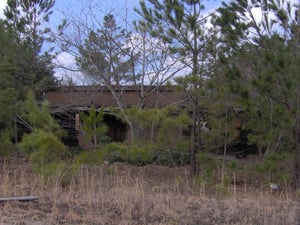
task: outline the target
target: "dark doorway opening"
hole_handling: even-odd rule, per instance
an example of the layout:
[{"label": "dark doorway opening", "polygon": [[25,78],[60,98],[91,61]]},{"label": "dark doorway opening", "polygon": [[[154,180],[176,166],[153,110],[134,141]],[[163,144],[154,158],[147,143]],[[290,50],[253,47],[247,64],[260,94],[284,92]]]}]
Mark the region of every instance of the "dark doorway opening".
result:
[{"label": "dark doorway opening", "polygon": [[111,141],[118,142],[122,142],[126,140],[127,126],[123,121],[117,118],[113,115],[109,114],[105,114],[103,119],[108,128],[108,130],[107,134]]}]

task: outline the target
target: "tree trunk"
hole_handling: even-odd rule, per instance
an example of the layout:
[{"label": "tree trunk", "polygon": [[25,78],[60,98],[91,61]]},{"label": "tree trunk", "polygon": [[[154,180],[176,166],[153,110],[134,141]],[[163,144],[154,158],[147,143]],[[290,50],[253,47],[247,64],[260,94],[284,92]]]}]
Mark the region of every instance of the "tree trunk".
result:
[{"label": "tree trunk", "polygon": [[[296,107],[297,105],[296,120],[295,134],[296,146],[295,160],[294,171],[294,178],[295,188],[297,191],[300,187],[300,123],[300,108],[299,110],[300,104],[300,81],[298,77],[297,81],[296,92]],[[300,41],[300,23],[298,22],[297,39],[296,42],[297,45],[296,56],[298,58],[300,57],[299,53]],[[297,17],[299,22],[300,18],[300,11],[298,8],[298,13]]]},{"label": "tree trunk", "polygon": [[197,107],[195,103],[195,105],[193,111],[192,119],[193,121],[192,129],[191,133],[190,146],[190,173],[192,177],[196,174],[196,160],[197,144],[196,140],[197,136],[197,111],[195,108]]},{"label": "tree trunk", "polygon": [[[300,108],[299,110],[300,104],[300,91],[298,87],[296,100],[297,102],[297,108],[296,123],[295,132],[296,148],[296,152],[294,170],[294,178],[295,188],[296,190],[300,188],[300,123]],[[297,82],[299,83],[299,81]]]},{"label": "tree trunk", "polygon": [[[197,30],[195,25],[193,32],[193,60],[192,58],[193,65],[192,74],[197,82],[194,83],[193,88],[194,91],[196,95],[194,100],[193,107],[193,113],[192,117],[193,123],[191,137],[190,158],[191,162],[190,163],[190,168],[191,176],[195,175],[197,171],[197,166],[196,155],[198,151],[199,147],[198,139],[199,131],[198,133],[199,125],[199,95],[200,81],[198,75],[199,72],[198,67],[198,49]],[[194,16],[198,15],[197,14],[196,4],[194,4]]]},{"label": "tree trunk", "polygon": [[[224,185],[224,177],[225,171],[227,152],[227,147],[228,137],[229,129],[228,122],[229,124],[228,117],[228,108],[227,108],[226,109],[226,113],[225,130],[224,144],[223,151],[223,159],[221,175],[221,184]],[[227,107],[227,104],[226,106]]]}]

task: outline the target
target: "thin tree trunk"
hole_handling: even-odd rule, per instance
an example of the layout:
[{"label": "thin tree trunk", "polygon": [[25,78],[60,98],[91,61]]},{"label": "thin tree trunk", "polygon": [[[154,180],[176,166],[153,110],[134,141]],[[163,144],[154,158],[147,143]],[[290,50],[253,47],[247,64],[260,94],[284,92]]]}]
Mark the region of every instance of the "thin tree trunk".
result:
[{"label": "thin tree trunk", "polygon": [[[300,81],[298,77],[297,81],[296,92],[296,102],[297,108],[295,133],[296,147],[295,166],[294,165],[295,182],[294,180],[296,190],[300,188],[300,108],[299,110],[300,104]],[[297,38],[296,42],[297,48],[296,53],[296,57],[299,58],[300,35],[300,24],[298,21],[298,25]],[[300,18],[300,10],[298,10],[298,20],[299,22]],[[300,2],[299,1],[298,6],[300,6]]]},{"label": "thin tree trunk", "polygon": [[196,121],[197,121],[196,117],[197,117],[196,104],[195,105],[193,111],[192,119],[193,121],[191,136],[190,141],[190,173],[192,177],[195,175],[196,171],[196,152],[197,148],[196,137],[196,132],[197,126]]},{"label": "thin tree trunk", "polygon": [[227,152],[227,148],[228,132],[229,132],[228,129],[228,122],[229,124],[228,117],[228,108],[226,109],[226,113],[225,130],[224,144],[223,155],[223,161],[221,175],[221,184],[224,185],[224,178],[225,168]]},{"label": "thin tree trunk", "polygon": [[[197,32],[196,25],[193,31],[193,49],[194,47],[193,54],[193,66],[192,77],[193,75],[196,79],[198,81],[194,83],[193,88],[196,94],[194,101],[193,108],[193,113],[192,118],[193,122],[192,129],[191,137],[190,158],[191,162],[190,163],[190,168],[191,176],[193,176],[196,174],[197,168],[196,155],[198,151],[199,147],[198,138],[198,130],[197,125],[199,125],[199,89],[200,87],[198,73],[198,47]],[[194,4],[194,15],[197,15],[196,8],[196,4]]]},{"label": "thin tree trunk", "polygon": [[[296,190],[300,188],[300,108],[299,110],[300,104],[300,91],[298,87],[297,94],[297,98],[296,96],[297,104],[297,109],[295,133],[296,145],[296,150],[295,165],[294,169],[295,179],[295,186]],[[297,82],[299,83],[299,81]]]}]

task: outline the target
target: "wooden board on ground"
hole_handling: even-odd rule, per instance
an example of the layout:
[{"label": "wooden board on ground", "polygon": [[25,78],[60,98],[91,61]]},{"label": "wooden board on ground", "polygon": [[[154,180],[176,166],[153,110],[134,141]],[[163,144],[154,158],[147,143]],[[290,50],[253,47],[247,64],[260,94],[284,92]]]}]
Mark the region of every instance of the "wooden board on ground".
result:
[{"label": "wooden board on ground", "polygon": [[18,197],[6,197],[0,198],[0,203],[12,201],[22,201],[20,202],[33,201],[38,199],[38,197],[36,196],[20,196]]}]

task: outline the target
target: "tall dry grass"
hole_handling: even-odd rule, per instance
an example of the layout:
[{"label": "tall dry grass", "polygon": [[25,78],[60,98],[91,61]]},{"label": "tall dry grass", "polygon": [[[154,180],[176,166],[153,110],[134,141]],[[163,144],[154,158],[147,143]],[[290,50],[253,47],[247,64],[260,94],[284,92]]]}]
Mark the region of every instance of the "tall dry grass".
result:
[{"label": "tall dry grass", "polygon": [[285,192],[272,193],[268,191],[250,190],[245,186],[235,190],[229,189],[226,195],[214,191],[210,191],[208,187],[193,185],[189,178],[187,168],[168,168],[152,165],[141,167],[130,166],[119,163],[92,168],[82,166],[76,175],[72,177],[68,186],[62,187],[60,179],[56,179],[50,185],[45,185],[40,177],[32,173],[29,163],[17,161],[1,162],[0,173],[0,197],[7,196],[34,195],[40,196],[38,201],[28,202],[11,202],[0,205],[0,224],[31,224],[35,225],[50,224],[100,224],[141,225],[145,224],[168,225],[211,225],[215,224],[266,225],[285,225],[300,224],[300,206],[295,196]]}]

